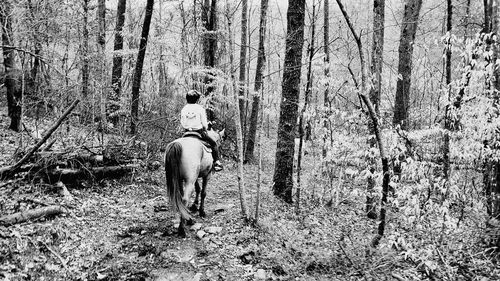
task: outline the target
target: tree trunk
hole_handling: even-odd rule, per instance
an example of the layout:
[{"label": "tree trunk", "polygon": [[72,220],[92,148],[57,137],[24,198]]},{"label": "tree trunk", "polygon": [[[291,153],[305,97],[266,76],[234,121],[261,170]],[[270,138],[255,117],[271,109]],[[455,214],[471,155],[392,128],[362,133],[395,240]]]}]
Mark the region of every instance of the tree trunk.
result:
[{"label": "tree trunk", "polygon": [[411,81],[412,63],[412,58],[414,46],[414,42],[416,34],[419,16],[422,4],[422,0],[405,0],[403,20],[401,24],[401,30],[399,50],[398,49],[399,56],[398,73],[401,77],[397,81],[396,89],[395,108],[393,123],[395,126],[400,125],[403,130],[408,129],[408,123]]},{"label": "tree trunk", "polygon": [[324,59],[324,72],[326,80],[325,90],[324,95],[324,99],[323,103],[324,107],[328,107],[329,105],[329,89],[330,83],[329,85],[330,73],[330,63],[329,40],[329,0],[324,0],[324,18],[323,31],[324,29],[323,36],[323,44],[325,56]]},{"label": "tree trunk", "polygon": [[375,111],[378,115],[380,114],[379,109],[380,105],[381,85],[381,78],[383,63],[384,30],[385,14],[385,0],[374,0],[374,4],[373,11],[374,15],[373,20],[373,34],[372,53],[372,57],[371,70],[373,77],[373,89],[370,93],[370,99],[374,107]]},{"label": "tree trunk", "polygon": [[137,60],[133,78],[132,93],[131,120],[130,133],[134,136],[137,132],[138,113],[139,105],[140,89],[143,65],[146,52],[146,49],[150,26],[153,10],[154,0],[148,0],[146,6],[146,10],[143,27],[142,28],[141,38]]},{"label": "tree trunk", "polygon": [[[246,193],[244,176],[243,167],[243,143],[242,128],[241,123],[239,118],[235,118],[236,135],[237,139],[238,163],[238,173],[237,177],[238,181],[239,192],[242,215],[246,221],[249,219],[248,215],[246,199]],[[230,74],[234,96],[234,107],[237,117],[240,113],[239,102],[239,93],[236,80],[233,69],[234,65],[234,57],[233,36],[231,28],[231,23],[232,21],[229,10],[229,6],[226,14],[228,23],[229,43],[230,69]]]},{"label": "tree trunk", "polygon": [[23,98],[22,85],[22,74],[18,66],[17,55],[16,50],[7,47],[10,46],[14,46],[12,22],[13,22],[12,15],[12,3],[9,1],[3,1],[0,5],[0,23],[3,28],[2,32],[3,56],[3,60],[5,68],[5,84],[7,97],[8,115],[11,121],[9,128],[14,131],[19,132],[22,130],[22,102]]},{"label": "tree trunk", "polygon": [[[373,14],[374,12],[373,21],[373,32],[372,55],[371,69],[372,75],[373,87],[370,91],[370,95],[369,97],[374,107],[375,113],[379,116],[380,99],[381,91],[381,78],[383,62],[384,28],[385,8],[385,0],[374,0]],[[375,191],[375,181],[374,174],[377,168],[376,159],[372,157],[369,159],[370,165],[369,170],[371,174],[367,178],[367,189],[366,208],[367,216],[372,219],[376,219],[376,205],[374,193]],[[374,124],[372,121],[369,125],[370,136],[375,136],[375,131]],[[370,138],[369,144],[371,148],[375,148],[377,144],[376,138]]]},{"label": "tree trunk", "polygon": [[241,34],[240,49],[239,72],[239,102],[238,100],[239,105],[241,125],[245,123],[245,93],[246,67],[247,45],[247,22],[248,4],[248,0],[242,0],[242,5],[241,28]]},{"label": "tree trunk", "polygon": [[82,120],[84,123],[89,122],[90,118],[90,104],[88,100],[89,86],[89,39],[88,20],[89,0],[83,0],[83,31],[82,54],[82,67],[81,71],[82,79],[82,98],[83,102],[82,105],[83,109]]},{"label": "tree trunk", "polygon": [[[451,51],[452,53],[451,44],[452,16],[452,0],[447,0],[447,17],[446,24],[447,40],[445,48],[445,81],[447,89],[447,100],[450,101],[451,91]],[[444,125],[445,129],[443,142],[443,176],[445,180],[449,180],[450,164],[450,132],[452,129],[452,122],[450,114],[450,105],[446,105],[445,112],[445,116]]]},{"label": "tree trunk", "polygon": [[[217,43],[216,28],[217,30],[217,0],[204,0],[202,11],[202,19],[205,30],[203,37],[203,45],[204,61],[204,65],[209,69],[205,78],[206,89],[205,90],[205,96],[209,96],[215,89],[213,83],[215,74],[212,70],[215,66],[216,59]],[[213,113],[209,113],[209,119],[213,121]]]},{"label": "tree trunk", "polygon": [[[483,174],[487,196],[487,207],[490,217],[498,222],[500,219],[500,161],[498,157],[500,154],[500,125],[497,124],[496,133],[487,143],[492,151],[492,155],[486,161]],[[496,114],[493,118],[497,119],[500,106],[500,69],[494,66],[492,75],[494,90],[492,97]],[[492,0],[490,5],[491,17],[491,33],[500,34],[500,0]],[[491,46],[493,53],[491,61],[494,62],[500,58],[500,49],[498,36],[493,43],[497,43]],[[496,236],[494,240],[495,247],[500,247],[500,237]],[[499,223],[489,226],[497,226],[496,233],[498,232]]]},{"label": "tree trunk", "polygon": [[123,28],[125,20],[126,4],[126,0],[119,0],[117,6],[117,17],[115,29],[114,50],[113,58],[112,75],[112,80],[111,82],[113,90],[110,94],[108,101],[108,110],[109,118],[112,123],[116,127],[119,121],[119,114],[116,113],[120,108],[120,100],[122,88],[122,83],[123,61],[122,54],[118,53],[123,50]]},{"label": "tree trunk", "polygon": [[305,0],[289,0],[289,4],[287,14],[287,30],[284,68],[282,84],[282,99],[280,107],[280,113],[278,129],[275,169],[273,178],[274,184],[273,188],[274,194],[290,204],[292,202],[293,174],[293,169],[295,144],[294,142],[298,111],[298,101],[300,89],[301,64],[302,58],[302,51],[304,36],[304,24]]},{"label": "tree trunk", "polygon": [[[328,124],[328,118],[330,114],[330,100],[329,96],[330,82],[330,62],[329,39],[329,0],[324,0],[324,11],[323,34],[323,44],[325,56],[324,57],[324,73],[326,81],[325,86],[324,97],[323,101],[324,111],[323,124],[324,130],[322,138],[323,143],[322,146],[322,156],[324,160],[327,155]],[[328,165],[327,161],[323,161],[323,165]]]},{"label": "tree trunk", "polygon": [[265,44],[267,15],[268,3],[269,0],[261,0],[260,14],[259,35],[258,55],[257,60],[257,65],[255,77],[254,90],[248,135],[248,138],[245,153],[245,162],[253,161],[254,155],[255,141],[258,121],[259,109],[259,105],[261,101],[259,97],[259,93],[263,86],[263,73],[265,66],[266,59],[265,54]]},{"label": "tree trunk", "polygon": [[311,30],[311,39],[308,50],[308,63],[306,88],[303,107],[301,110],[299,120],[299,145],[298,149],[297,170],[297,181],[296,204],[296,212],[299,213],[300,204],[301,182],[302,158],[302,154],[304,138],[304,116],[311,97],[312,85],[312,63],[314,56],[315,24],[316,26],[316,8],[314,0],[312,5]]},{"label": "tree trunk", "polygon": [[372,241],[372,247],[376,247],[379,243],[385,232],[386,219],[388,195],[390,178],[389,171],[388,158],[385,149],[382,132],[380,128],[380,123],[379,118],[372,103],[367,95],[368,91],[366,83],[369,75],[364,70],[366,69],[365,65],[366,63],[364,58],[362,42],[360,37],[354,29],[349,17],[342,4],[341,0],[337,0],[338,5],[349,27],[358,47],[361,67],[362,81],[360,94],[360,98],[367,107],[369,116],[372,122],[373,129],[378,146],[381,160],[383,177],[382,188],[381,208],[380,213],[380,221],[378,227],[377,234]]},{"label": "tree trunk", "polygon": [[97,15],[98,27],[97,42],[99,55],[98,53],[99,62],[98,60],[99,82],[99,94],[100,116],[100,126],[103,131],[107,129],[106,106],[106,74],[106,58],[105,54],[106,34],[106,27],[105,23],[106,11],[105,0],[98,0]]},{"label": "tree trunk", "polygon": [[483,0],[484,14],[484,21],[482,33],[489,33],[492,31],[493,17],[492,18],[493,10],[493,6],[492,4],[494,0]]}]

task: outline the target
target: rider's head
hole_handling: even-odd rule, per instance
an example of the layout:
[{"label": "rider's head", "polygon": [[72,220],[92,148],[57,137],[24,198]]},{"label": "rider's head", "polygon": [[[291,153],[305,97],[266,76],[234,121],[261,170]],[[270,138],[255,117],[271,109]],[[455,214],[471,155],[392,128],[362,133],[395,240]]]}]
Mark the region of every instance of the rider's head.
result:
[{"label": "rider's head", "polygon": [[186,95],[186,99],[187,103],[192,104],[193,104],[197,103],[200,98],[201,95],[200,92],[199,92],[195,90],[190,90]]}]

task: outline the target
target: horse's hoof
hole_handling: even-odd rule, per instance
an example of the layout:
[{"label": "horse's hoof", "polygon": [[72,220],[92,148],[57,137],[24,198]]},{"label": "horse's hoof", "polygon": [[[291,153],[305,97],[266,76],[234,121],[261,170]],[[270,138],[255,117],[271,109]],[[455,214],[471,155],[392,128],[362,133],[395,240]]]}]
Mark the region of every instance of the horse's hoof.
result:
[{"label": "horse's hoof", "polygon": [[187,234],[186,236],[186,230],[183,228],[179,228],[178,231],[178,235],[182,238],[186,238]]},{"label": "horse's hoof", "polygon": [[196,204],[194,204],[188,209],[193,213],[194,213],[199,210],[198,209],[198,208]]},{"label": "horse's hoof", "polygon": [[205,218],[206,216],[206,212],[205,214],[204,210],[200,210],[199,212],[199,216],[202,218]]}]

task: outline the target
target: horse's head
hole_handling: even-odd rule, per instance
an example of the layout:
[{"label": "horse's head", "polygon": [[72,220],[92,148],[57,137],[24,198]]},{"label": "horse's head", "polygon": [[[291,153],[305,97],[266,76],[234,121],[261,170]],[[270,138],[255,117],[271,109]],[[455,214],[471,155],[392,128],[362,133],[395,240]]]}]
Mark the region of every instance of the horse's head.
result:
[{"label": "horse's head", "polygon": [[211,128],[211,129],[207,131],[208,135],[215,141],[216,141],[217,145],[220,145],[223,140],[224,140],[225,136],[225,129],[218,131]]}]

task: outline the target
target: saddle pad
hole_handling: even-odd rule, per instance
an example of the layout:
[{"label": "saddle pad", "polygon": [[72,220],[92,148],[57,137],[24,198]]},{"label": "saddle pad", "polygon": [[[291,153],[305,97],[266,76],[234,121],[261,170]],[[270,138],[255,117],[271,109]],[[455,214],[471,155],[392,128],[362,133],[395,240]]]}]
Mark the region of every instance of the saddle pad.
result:
[{"label": "saddle pad", "polygon": [[205,151],[207,151],[209,153],[213,152],[212,151],[210,144],[204,140],[202,138],[200,134],[201,133],[195,132],[185,132],[182,137],[184,138],[189,137],[196,138],[203,144]]}]

